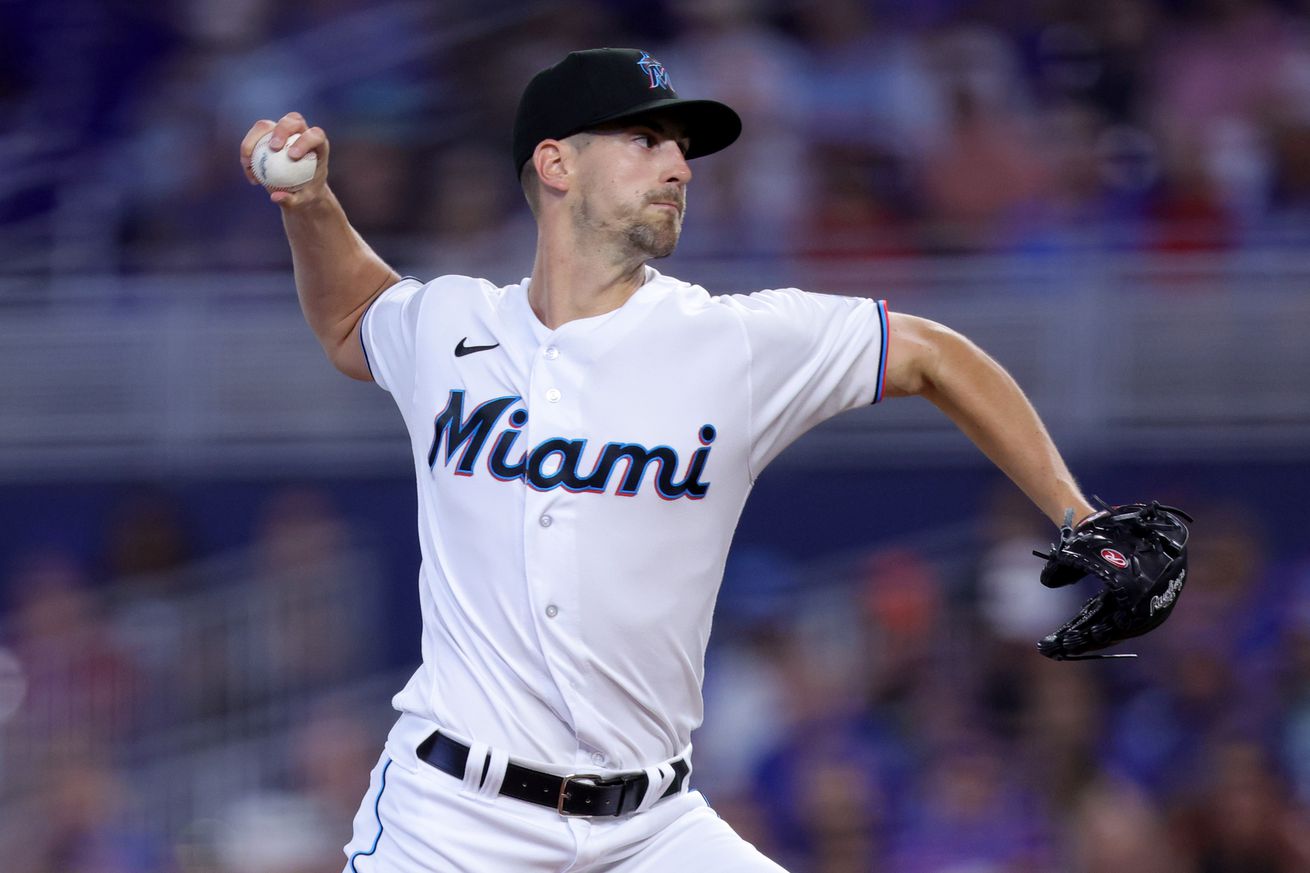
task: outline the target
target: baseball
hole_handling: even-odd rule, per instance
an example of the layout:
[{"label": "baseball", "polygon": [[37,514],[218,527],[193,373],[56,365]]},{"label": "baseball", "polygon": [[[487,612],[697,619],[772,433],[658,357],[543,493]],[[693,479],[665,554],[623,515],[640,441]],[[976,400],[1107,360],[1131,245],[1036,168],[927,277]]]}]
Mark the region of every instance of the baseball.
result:
[{"label": "baseball", "polygon": [[251,155],[251,166],[256,179],[269,191],[295,191],[313,179],[317,165],[317,155],[311,151],[296,161],[288,155],[288,148],[301,136],[295,133],[287,139],[282,149],[278,151],[271,150],[268,144],[272,135],[271,131],[257,142]]}]

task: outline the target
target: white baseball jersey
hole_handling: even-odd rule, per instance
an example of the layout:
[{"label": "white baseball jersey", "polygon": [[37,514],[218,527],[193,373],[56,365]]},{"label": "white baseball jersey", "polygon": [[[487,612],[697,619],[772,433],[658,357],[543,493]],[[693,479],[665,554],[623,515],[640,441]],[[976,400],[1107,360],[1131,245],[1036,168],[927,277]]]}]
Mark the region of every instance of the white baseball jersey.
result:
[{"label": "white baseball jersey", "polygon": [[360,335],[373,376],[394,397],[407,425],[415,464],[421,554],[422,664],[395,701],[395,707],[519,758],[570,771],[603,773],[639,769],[683,753],[702,717],[701,679],[712,614],[732,534],[752,484],[769,461],[806,430],[838,412],[880,400],[886,360],[887,316],[883,302],[786,290],[718,297],[646,268],[646,282],[618,310],[549,329],[527,303],[528,280],[504,288],[469,277],[446,276],[424,284],[407,278],[384,292],[365,314]]}]

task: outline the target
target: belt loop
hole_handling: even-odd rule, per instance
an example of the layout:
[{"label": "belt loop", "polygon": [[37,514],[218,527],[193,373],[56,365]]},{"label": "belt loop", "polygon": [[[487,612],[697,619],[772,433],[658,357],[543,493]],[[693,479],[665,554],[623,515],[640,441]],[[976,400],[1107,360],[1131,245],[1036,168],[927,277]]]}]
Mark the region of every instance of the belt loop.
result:
[{"label": "belt loop", "polygon": [[509,757],[506,751],[499,749],[490,749],[490,759],[485,776],[479,789],[480,796],[488,801],[494,801],[498,797],[506,773]]},{"label": "belt loop", "polygon": [[484,742],[473,742],[470,747],[466,762],[461,793],[468,795],[476,795],[480,793],[483,780],[483,775],[488,763],[488,754],[491,748]]},{"label": "belt loop", "polygon": [[644,795],[634,811],[638,813],[648,810],[664,793],[672,783],[677,773],[669,761],[652,767],[645,768],[644,772],[647,779],[647,787]]}]

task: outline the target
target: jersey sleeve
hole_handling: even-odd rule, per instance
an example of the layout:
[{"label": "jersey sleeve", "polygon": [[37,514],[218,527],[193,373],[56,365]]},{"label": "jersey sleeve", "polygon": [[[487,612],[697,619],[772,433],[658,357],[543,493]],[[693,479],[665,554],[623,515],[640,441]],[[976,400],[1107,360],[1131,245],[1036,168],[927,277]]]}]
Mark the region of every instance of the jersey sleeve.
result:
[{"label": "jersey sleeve", "polygon": [[784,289],[730,297],[744,325],[749,356],[751,456],[751,476],[756,476],[779,452],[811,428],[842,411],[879,402],[883,394],[889,330],[885,301]]},{"label": "jersey sleeve", "polygon": [[415,364],[416,337],[423,299],[431,284],[426,285],[413,278],[405,278],[385,290],[376,298],[363,315],[360,327],[360,338],[367,364],[375,382],[398,399],[412,393]]}]

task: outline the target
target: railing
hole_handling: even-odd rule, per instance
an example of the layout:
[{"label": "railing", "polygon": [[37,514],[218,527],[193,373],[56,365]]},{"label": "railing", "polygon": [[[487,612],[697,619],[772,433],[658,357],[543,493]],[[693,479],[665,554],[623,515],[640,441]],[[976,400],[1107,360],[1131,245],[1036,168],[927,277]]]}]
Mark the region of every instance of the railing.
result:
[{"label": "railing", "polygon": [[[17,811],[39,808],[53,789],[50,774],[82,766],[105,774],[130,773],[130,784],[116,801],[128,805],[124,821],[174,839],[197,821],[213,817],[240,798],[297,783],[297,744],[321,721],[344,718],[369,733],[375,756],[393,715],[387,702],[406,678],[384,666],[388,644],[376,558],[370,551],[331,547],[305,527],[290,537],[274,538],[243,553],[196,565],[173,575],[121,581],[99,592],[49,578],[35,580],[0,632],[0,820],[17,821]],[[326,544],[327,548],[311,561],[307,555]],[[57,627],[41,618],[61,615]]]},{"label": "railing", "polygon": [[[1036,260],[996,257],[765,268],[732,261],[686,259],[669,269],[719,292],[794,284],[808,289],[887,296],[893,309],[932,317],[964,332],[1001,361],[1023,385],[1067,452],[1085,455],[1126,451],[1202,457],[1249,455],[1303,458],[1310,448],[1310,258],[1295,252],[1193,257],[1087,256]],[[34,294],[0,292],[0,478],[12,480],[55,474],[73,479],[157,473],[403,474],[409,464],[401,420],[384,391],[340,377],[327,363],[298,312],[289,274],[85,278]],[[862,464],[925,456],[967,456],[972,450],[937,411],[918,401],[897,401],[836,418],[782,457],[784,462]]]}]

